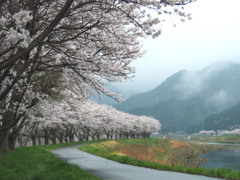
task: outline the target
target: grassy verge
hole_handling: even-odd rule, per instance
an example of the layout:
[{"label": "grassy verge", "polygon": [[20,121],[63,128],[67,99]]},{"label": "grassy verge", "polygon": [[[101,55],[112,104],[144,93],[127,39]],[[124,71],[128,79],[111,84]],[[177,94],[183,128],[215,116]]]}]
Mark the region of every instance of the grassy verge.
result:
[{"label": "grassy verge", "polygon": [[51,150],[62,147],[78,143],[66,143],[62,144],[28,147],[16,148],[15,150],[8,153],[4,154],[0,162],[0,180],[59,180],[77,180],[81,179],[86,180],[97,180],[97,178],[88,174],[84,170],[80,170],[78,166],[69,164],[62,160],[56,158],[49,150]]},{"label": "grassy verge", "polygon": [[[202,175],[221,178],[240,180],[240,171],[234,171],[230,169],[221,168],[216,170],[212,169],[207,169],[194,167],[190,167],[175,165],[166,165],[159,163],[153,161],[153,159],[158,160],[159,156],[163,159],[171,158],[171,154],[173,154],[176,152],[182,151],[182,148],[189,150],[187,154],[192,157],[196,149],[201,149],[206,152],[210,150],[206,147],[200,148],[200,146],[193,147],[196,145],[187,147],[183,147],[183,144],[179,143],[180,144],[172,144],[173,141],[163,140],[157,140],[154,138],[149,139],[125,140],[110,141],[103,143],[95,143],[83,146],[80,149],[87,152],[104,157],[105,158],[113,160],[121,163],[134,165],[139,166],[152,168],[162,170],[174,171],[186,173]],[[142,158],[137,158],[145,152],[146,154],[146,149],[142,147],[146,147],[151,150],[154,154],[152,159],[144,160],[139,160]],[[124,145],[128,151],[133,151],[132,154],[138,154],[138,157],[131,156],[122,150]],[[144,156],[149,157],[150,155],[149,153]],[[160,145],[159,149],[155,148]],[[132,146],[132,150],[128,147]],[[141,150],[138,152],[134,150]],[[175,158],[173,161],[177,161]],[[172,150],[175,149],[176,151]]]}]

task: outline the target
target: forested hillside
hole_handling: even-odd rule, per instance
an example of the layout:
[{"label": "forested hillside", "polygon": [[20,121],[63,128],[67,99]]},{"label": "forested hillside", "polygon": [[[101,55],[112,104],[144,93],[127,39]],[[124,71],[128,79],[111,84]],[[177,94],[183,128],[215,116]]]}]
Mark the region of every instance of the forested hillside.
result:
[{"label": "forested hillside", "polygon": [[208,130],[227,129],[235,129],[240,128],[240,103],[235,106],[228,109],[220,113],[213,114],[207,117],[204,121],[204,129]]}]

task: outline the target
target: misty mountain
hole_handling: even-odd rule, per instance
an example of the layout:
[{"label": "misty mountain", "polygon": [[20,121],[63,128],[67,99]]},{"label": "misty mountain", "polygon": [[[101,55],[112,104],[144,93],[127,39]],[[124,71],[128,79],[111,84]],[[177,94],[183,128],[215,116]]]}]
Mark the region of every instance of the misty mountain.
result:
[{"label": "misty mountain", "polygon": [[186,130],[200,123],[210,114],[219,112],[232,106],[240,102],[240,64],[230,62],[232,63],[222,63],[214,64],[200,71],[192,72],[184,70],[177,73],[168,78],[160,85],[154,89],[145,93],[138,94],[129,98],[122,103],[116,105],[115,107],[119,110],[139,115],[148,115],[160,120],[163,132]]},{"label": "misty mountain", "polygon": [[213,114],[207,117],[204,121],[203,125],[203,129],[209,130],[226,129],[230,130],[231,129],[235,129],[240,128],[240,103],[220,113]]}]

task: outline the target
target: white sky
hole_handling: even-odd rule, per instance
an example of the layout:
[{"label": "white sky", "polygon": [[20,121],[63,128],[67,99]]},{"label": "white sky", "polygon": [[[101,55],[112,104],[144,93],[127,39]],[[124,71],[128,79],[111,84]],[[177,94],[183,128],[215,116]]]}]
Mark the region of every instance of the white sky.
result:
[{"label": "white sky", "polygon": [[189,70],[199,70],[211,64],[221,61],[231,61],[240,62],[240,0],[199,0],[184,7],[187,11],[192,13],[192,20],[179,24],[174,28],[171,20],[163,27],[163,31],[161,36],[155,39],[148,39],[143,41],[143,49],[147,51],[143,57],[132,64],[136,67],[137,71],[134,78],[126,83],[122,83],[118,85],[121,89],[123,88],[129,91],[142,92],[150,90],[159,85],[168,77],[177,72],[184,69]]}]

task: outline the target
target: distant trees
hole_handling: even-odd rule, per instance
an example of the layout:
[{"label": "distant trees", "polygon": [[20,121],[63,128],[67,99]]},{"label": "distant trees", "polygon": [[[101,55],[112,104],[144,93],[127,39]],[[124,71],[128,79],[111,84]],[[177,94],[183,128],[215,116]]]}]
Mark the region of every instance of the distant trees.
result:
[{"label": "distant trees", "polygon": [[223,131],[222,134],[225,135],[240,135],[240,129],[235,129],[233,130],[227,131]]},{"label": "distant trees", "polygon": [[155,0],[151,1],[147,0],[140,1],[132,0],[67,0],[5,0],[0,2],[0,116],[0,155],[5,152],[11,149],[18,133],[26,119],[31,115],[31,108],[37,105],[41,98],[46,96],[45,92],[40,93],[34,90],[35,78],[45,72],[57,72],[61,73],[61,81],[65,83],[61,86],[67,87],[83,96],[95,91],[104,93],[110,96],[115,96],[103,88],[103,80],[110,82],[121,81],[128,78],[135,70],[130,65],[131,61],[141,56],[140,46],[138,38],[148,36],[156,37],[161,33],[157,25],[160,22],[158,18],[152,16],[148,10],[153,10],[159,13],[175,14],[186,19],[189,16],[180,10],[182,9],[170,8],[175,4],[179,6],[191,2],[191,0],[169,0],[159,1]]},{"label": "distant trees", "polygon": [[204,135],[212,135],[210,136],[216,135],[216,132],[213,130],[211,130],[207,131],[203,130],[201,131],[197,134]]},{"label": "distant trees", "polygon": [[45,144],[49,144],[50,140],[54,144],[57,142],[71,142],[78,138],[79,142],[83,140],[107,138],[106,139],[132,138],[147,137],[154,132],[159,131],[161,126],[158,120],[144,116],[136,116],[118,111],[111,107],[106,105],[100,105],[92,101],[77,99],[70,97],[61,101],[47,100],[38,104],[36,114],[30,117],[26,120],[18,137],[20,144],[26,139],[32,139],[32,145],[41,144],[40,139],[45,138]]},{"label": "distant trees", "polygon": [[[232,130],[226,130],[218,132],[218,136],[219,135],[240,135],[240,129],[234,129]],[[212,136],[217,134],[214,130],[211,130],[207,131],[203,130],[201,131],[197,134],[204,135],[212,135]]]}]

